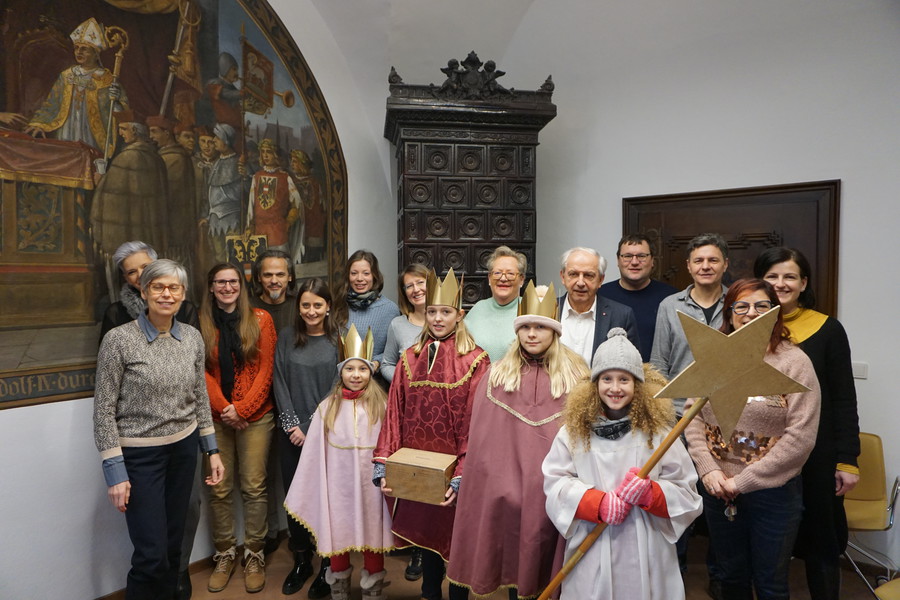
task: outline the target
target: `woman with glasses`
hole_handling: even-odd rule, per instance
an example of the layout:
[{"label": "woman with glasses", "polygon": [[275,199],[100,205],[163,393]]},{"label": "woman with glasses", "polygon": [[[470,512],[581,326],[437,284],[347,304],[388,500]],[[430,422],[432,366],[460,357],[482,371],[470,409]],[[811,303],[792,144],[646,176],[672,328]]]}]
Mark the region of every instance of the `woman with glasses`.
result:
[{"label": "woman with glasses", "polygon": [[144,266],[140,279],[140,290],[148,308],[135,319],[113,329],[103,338],[97,360],[94,413],[95,442],[102,458],[109,499],[117,510],[124,513],[134,550],[127,580],[126,597],[136,599],[171,598],[175,596],[186,517],[196,468],[198,447],[209,456],[209,474],[205,483],[215,485],[222,479],[224,471],[217,449],[204,376],[204,347],[200,332],[175,319],[187,291],[187,274],[183,265],[162,258]]},{"label": "woman with glasses", "polygon": [[399,357],[416,341],[425,324],[426,284],[429,270],[422,264],[415,263],[407,266],[398,278],[398,293],[401,315],[394,318],[390,324],[381,367],[381,374],[388,382],[392,381]]},{"label": "woman with glasses", "polygon": [[799,346],[811,359],[820,383],[822,396],[820,421],[816,443],[802,471],[804,510],[794,554],[805,561],[807,581],[811,597],[824,600],[837,600],[840,594],[840,556],[844,553],[849,536],[843,501],[844,495],[855,487],[859,479],[857,460],[860,450],[856,394],[852,371],[850,348],[846,332],[839,321],[815,310],[815,296],[812,289],[810,264],[802,253],[792,248],[776,247],[765,250],[756,258],[754,274],[772,284],[781,304],[786,325],[790,327],[791,341]]},{"label": "woman with glasses", "polygon": [[504,357],[511,344],[516,340],[516,333],[513,326],[518,311],[519,297],[527,267],[527,261],[525,255],[506,246],[500,246],[493,251],[488,260],[489,282],[492,297],[478,301],[465,316],[466,326],[478,345],[488,352],[491,361],[497,361]]},{"label": "woman with glasses", "polygon": [[[789,341],[789,333],[779,312],[764,358],[766,362],[808,388],[806,392],[750,397],[730,438],[724,437],[711,407],[707,404],[686,429],[689,450],[703,483],[704,512],[721,575],[723,599],[751,600],[755,589],[757,600],[789,599],[788,568],[803,508],[800,472],[815,442],[820,408],[819,385],[812,365],[805,353]],[[724,299],[722,332],[729,334],[780,304],[771,284],[759,279],[741,279],[732,284]]]},{"label": "woman with glasses", "polygon": [[263,553],[267,532],[267,462],[274,424],[273,406],[270,396],[277,333],[270,315],[264,310],[251,308],[242,276],[234,265],[222,262],[209,270],[206,291],[201,308],[200,321],[205,350],[206,379],[217,441],[226,470],[226,477],[210,491],[210,505],[216,566],[207,585],[210,592],[217,592],[225,588],[234,570],[236,557],[235,517],[233,513],[232,496],[236,473],[243,503],[244,539],[244,579],[247,592],[258,592],[265,586],[265,563]]},{"label": "woman with glasses", "polygon": [[359,332],[371,329],[374,337],[374,350],[372,361],[377,372],[382,362],[384,350],[391,321],[401,313],[394,302],[382,295],[384,278],[379,268],[377,257],[369,250],[358,250],[349,256],[345,266],[344,277],[337,285],[334,310],[336,322],[339,327],[349,327],[350,323],[354,324]]},{"label": "woman with glasses", "polygon": [[[142,296],[139,284],[141,275],[145,267],[158,258],[157,252],[149,245],[142,241],[128,241],[119,246],[112,257],[112,261],[121,274],[124,281],[118,293],[119,300],[111,304],[106,310],[102,319],[100,335],[101,340],[109,330],[134,320],[147,310],[147,304]],[[200,328],[196,308],[189,300],[183,299],[176,317],[178,321]]]}]

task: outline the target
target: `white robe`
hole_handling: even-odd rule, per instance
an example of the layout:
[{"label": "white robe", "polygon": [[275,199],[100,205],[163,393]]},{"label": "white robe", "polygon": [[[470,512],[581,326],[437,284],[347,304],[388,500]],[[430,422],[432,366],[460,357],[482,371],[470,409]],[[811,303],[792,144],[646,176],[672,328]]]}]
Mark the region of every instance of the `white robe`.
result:
[{"label": "white robe", "polygon": [[[686,598],[674,544],[685,530],[702,511],[702,501],[696,490],[697,474],[684,445],[679,440],[668,450],[650,474],[650,478],[658,482],[666,500],[669,518],[657,517],[635,506],[622,524],[609,526],[562,583],[562,600],[678,600]],[[583,494],[590,488],[612,493],[632,466],[641,468],[654,451],[647,446],[647,435],[637,430],[613,441],[591,434],[589,451],[573,441],[564,426],[557,435],[542,465],[547,512],[556,527],[566,539],[566,561],[596,524],[574,517]],[[658,448],[663,436],[653,439],[653,448]]]}]

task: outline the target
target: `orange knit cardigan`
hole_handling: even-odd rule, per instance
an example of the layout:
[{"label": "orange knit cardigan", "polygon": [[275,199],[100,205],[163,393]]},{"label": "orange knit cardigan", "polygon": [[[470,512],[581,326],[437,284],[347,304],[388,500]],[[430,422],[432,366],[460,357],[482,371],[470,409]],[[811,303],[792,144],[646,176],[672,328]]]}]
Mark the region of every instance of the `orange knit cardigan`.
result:
[{"label": "orange knit cardigan", "polygon": [[[246,364],[235,373],[234,388],[232,394],[232,402],[239,416],[250,422],[256,421],[274,408],[269,392],[271,386],[277,335],[271,316],[264,310],[254,308],[253,312],[258,320],[260,328],[260,334],[257,344],[259,354],[256,362]],[[221,389],[221,376],[218,360],[218,331],[211,359],[212,368],[207,364],[205,375],[213,419],[221,422],[221,413],[229,404]]]}]

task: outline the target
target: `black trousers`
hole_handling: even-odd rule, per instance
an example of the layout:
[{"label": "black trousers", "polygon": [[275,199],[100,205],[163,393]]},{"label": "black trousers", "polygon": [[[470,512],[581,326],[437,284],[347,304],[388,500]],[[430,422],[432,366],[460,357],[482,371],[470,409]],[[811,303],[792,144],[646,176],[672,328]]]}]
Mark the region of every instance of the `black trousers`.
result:
[{"label": "black trousers", "polygon": [[[441,589],[446,570],[443,558],[437,552],[422,548],[422,565],[423,569],[422,588],[422,597],[427,600],[439,600],[442,598]],[[449,596],[450,600],[463,600],[468,598],[468,589],[451,583],[449,586]]]},{"label": "black trousers", "polygon": [[123,455],[131,486],[130,498],[125,514],[130,539],[134,547],[126,587],[126,600],[156,600],[172,598],[176,588],[188,505],[197,464],[198,434],[196,429],[190,436],[176,443],[162,446],[123,448]]},{"label": "black trousers", "polygon": [[[293,480],[303,447],[292,444],[288,435],[276,424],[276,433],[281,470],[285,493],[286,495]],[[293,551],[305,551],[314,549],[312,539],[308,530],[288,513],[287,518],[290,537],[289,542],[289,548]]]}]

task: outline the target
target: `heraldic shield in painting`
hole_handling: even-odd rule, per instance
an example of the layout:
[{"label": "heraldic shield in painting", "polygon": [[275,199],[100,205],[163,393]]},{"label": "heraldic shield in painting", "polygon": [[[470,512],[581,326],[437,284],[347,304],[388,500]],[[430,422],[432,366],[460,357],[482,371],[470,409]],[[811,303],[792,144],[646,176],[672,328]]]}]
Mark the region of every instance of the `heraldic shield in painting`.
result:
[{"label": "heraldic shield in painting", "polygon": [[289,253],[296,278],[317,276],[333,280],[346,255],[346,171],[337,135],[323,97],[297,46],[266,2],[259,0],[2,0],[0,121],[0,332],[0,408],[47,399],[90,396],[100,314],[120,297],[126,283],[115,263],[115,252],[122,243],[137,240],[150,244],[160,256],[181,261],[190,273],[190,300],[199,300],[210,265],[231,261],[249,276],[255,258],[268,248]]}]

